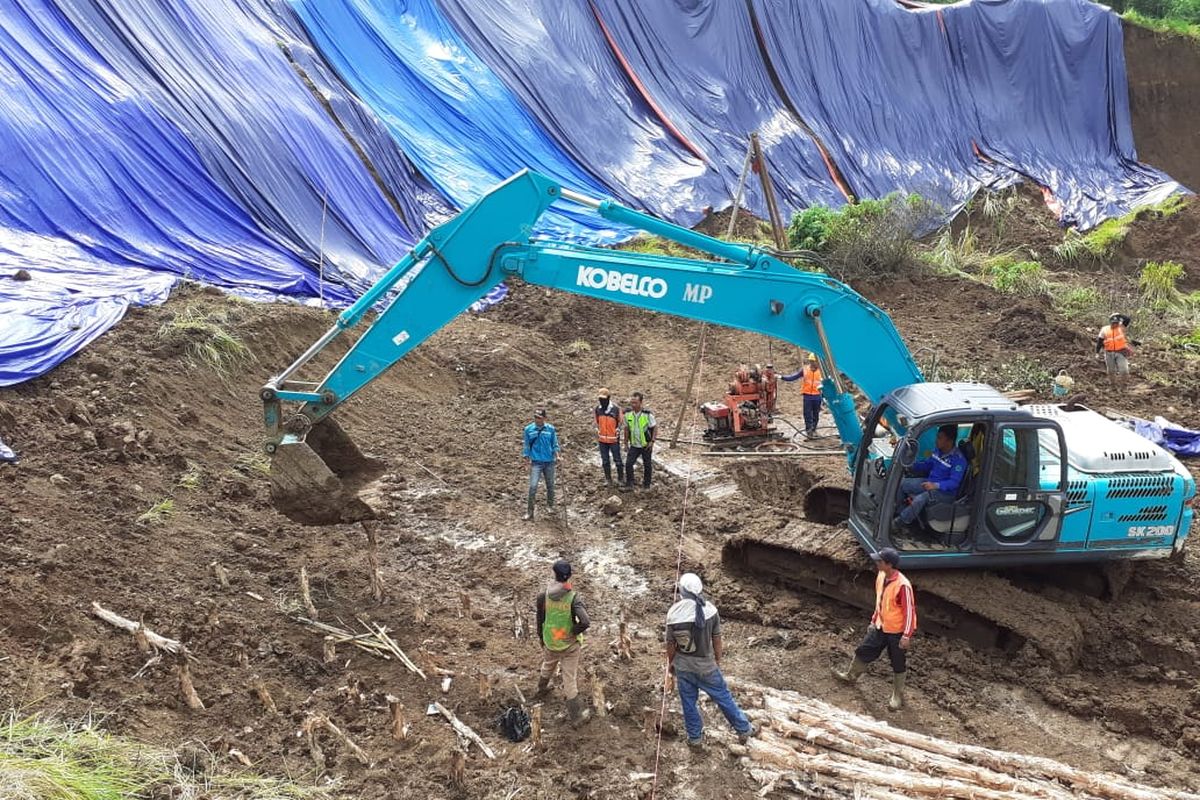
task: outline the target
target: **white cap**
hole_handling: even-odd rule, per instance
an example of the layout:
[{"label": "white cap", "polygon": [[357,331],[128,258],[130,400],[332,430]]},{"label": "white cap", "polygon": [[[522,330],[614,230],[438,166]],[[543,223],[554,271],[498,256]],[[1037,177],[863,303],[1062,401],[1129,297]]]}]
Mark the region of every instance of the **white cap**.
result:
[{"label": "white cap", "polygon": [[703,589],[703,585],[699,576],[693,573],[686,573],[679,579],[679,588],[694,595],[699,595]]}]

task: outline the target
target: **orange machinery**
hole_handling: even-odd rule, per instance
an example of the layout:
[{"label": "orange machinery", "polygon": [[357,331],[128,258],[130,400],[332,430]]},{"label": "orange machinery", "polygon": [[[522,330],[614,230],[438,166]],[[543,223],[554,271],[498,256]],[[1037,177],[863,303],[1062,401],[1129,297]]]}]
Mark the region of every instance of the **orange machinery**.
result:
[{"label": "orange machinery", "polygon": [[764,368],[758,364],[753,367],[741,366],[730,383],[723,401],[705,403],[701,408],[707,427],[704,433],[704,438],[715,445],[743,444],[775,438],[780,435],[771,425],[777,399],[777,375],[770,363]]}]

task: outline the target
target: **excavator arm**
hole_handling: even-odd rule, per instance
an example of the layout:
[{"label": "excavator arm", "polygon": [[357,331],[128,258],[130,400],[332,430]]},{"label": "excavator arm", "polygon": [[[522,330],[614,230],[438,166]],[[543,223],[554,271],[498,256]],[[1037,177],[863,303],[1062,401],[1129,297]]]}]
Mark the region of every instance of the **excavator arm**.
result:
[{"label": "excavator arm", "polygon": [[[499,185],[447,223],[433,230],[355,304],[342,313],[333,327],[281,375],[271,379],[262,390],[276,503],[291,517],[310,522],[335,522],[370,517],[372,502],[363,489],[383,465],[362,455],[327,415],[505,279],[520,278],[526,282],[640,308],[776,337],[820,354],[826,366],[824,393],[852,464],[863,433],[845,377],[874,403],[897,387],[922,381],[921,374],[887,314],[845,285],[823,274],[799,271],[755,247],[724,242],[612,203],[579,195],[534,172],[524,171]],[[606,219],[656,234],[714,256],[721,261],[680,258],[528,240],[537,218],[556,200],[586,205]],[[394,291],[395,297],[322,380],[305,384],[294,377],[343,332],[360,324],[367,313]],[[285,417],[284,403],[294,409]]]}]

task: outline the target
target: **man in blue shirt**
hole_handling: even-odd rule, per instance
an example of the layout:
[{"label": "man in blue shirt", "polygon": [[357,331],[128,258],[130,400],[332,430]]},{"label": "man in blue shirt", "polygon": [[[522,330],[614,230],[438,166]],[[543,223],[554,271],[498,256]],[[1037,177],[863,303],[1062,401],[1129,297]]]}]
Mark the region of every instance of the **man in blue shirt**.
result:
[{"label": "man in blue shirt", "polygon": [[534,421],[525,427],[523,438],[523,455],[530,467],[530,473],[527,504],[527,511],[523,520],[534,520],[534,502],[539,481],[544,478],[546,489],[547,504],[550,509],[554,508],[555,492],[555,466],[559,459],[560,448],[556,430],[553,425],[546,422],[547,415],[545,409],[539,408],[534,413]]},{"label": "man in blue shirt", "polygon": [[936,450],[929,458],[916,462],[910,470],[915,477],[904,478],[901,483],[902,498],[909,504],[902,507],[895,521],[894,528],[912,526],[923,508],[931,501],[938,503],[954,503],[968,467],[967,461],[956,445],[957,426],[951,424],[939,427],[936,438]]}]

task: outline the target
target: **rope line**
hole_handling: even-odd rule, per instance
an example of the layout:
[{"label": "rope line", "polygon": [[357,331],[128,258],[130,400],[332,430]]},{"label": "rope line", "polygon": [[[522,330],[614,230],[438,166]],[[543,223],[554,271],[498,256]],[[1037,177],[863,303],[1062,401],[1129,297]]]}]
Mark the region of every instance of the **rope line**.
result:
[{"label": "rope line", "polygon": [[[684,494],[681,510],[680,528],[677,542],[676,571],[673,586],[673,603],[679,598],[678,586],[681,575],[684,533],[686,525],[688,504],[692,489],[692,475],[696,457],[694,452],[689,451],[688,467],[685,479]],[[648,800],[655,800],[659,778],[663,734],[670,676],[668,663],[664,663],[661,683],[661,695],[652,787]],[[708,325],[704,325],[701,330],[695,394],[693,406],[693,431],[696,426],[700,407],[699,398],[702,391],[702,378]]]}]

